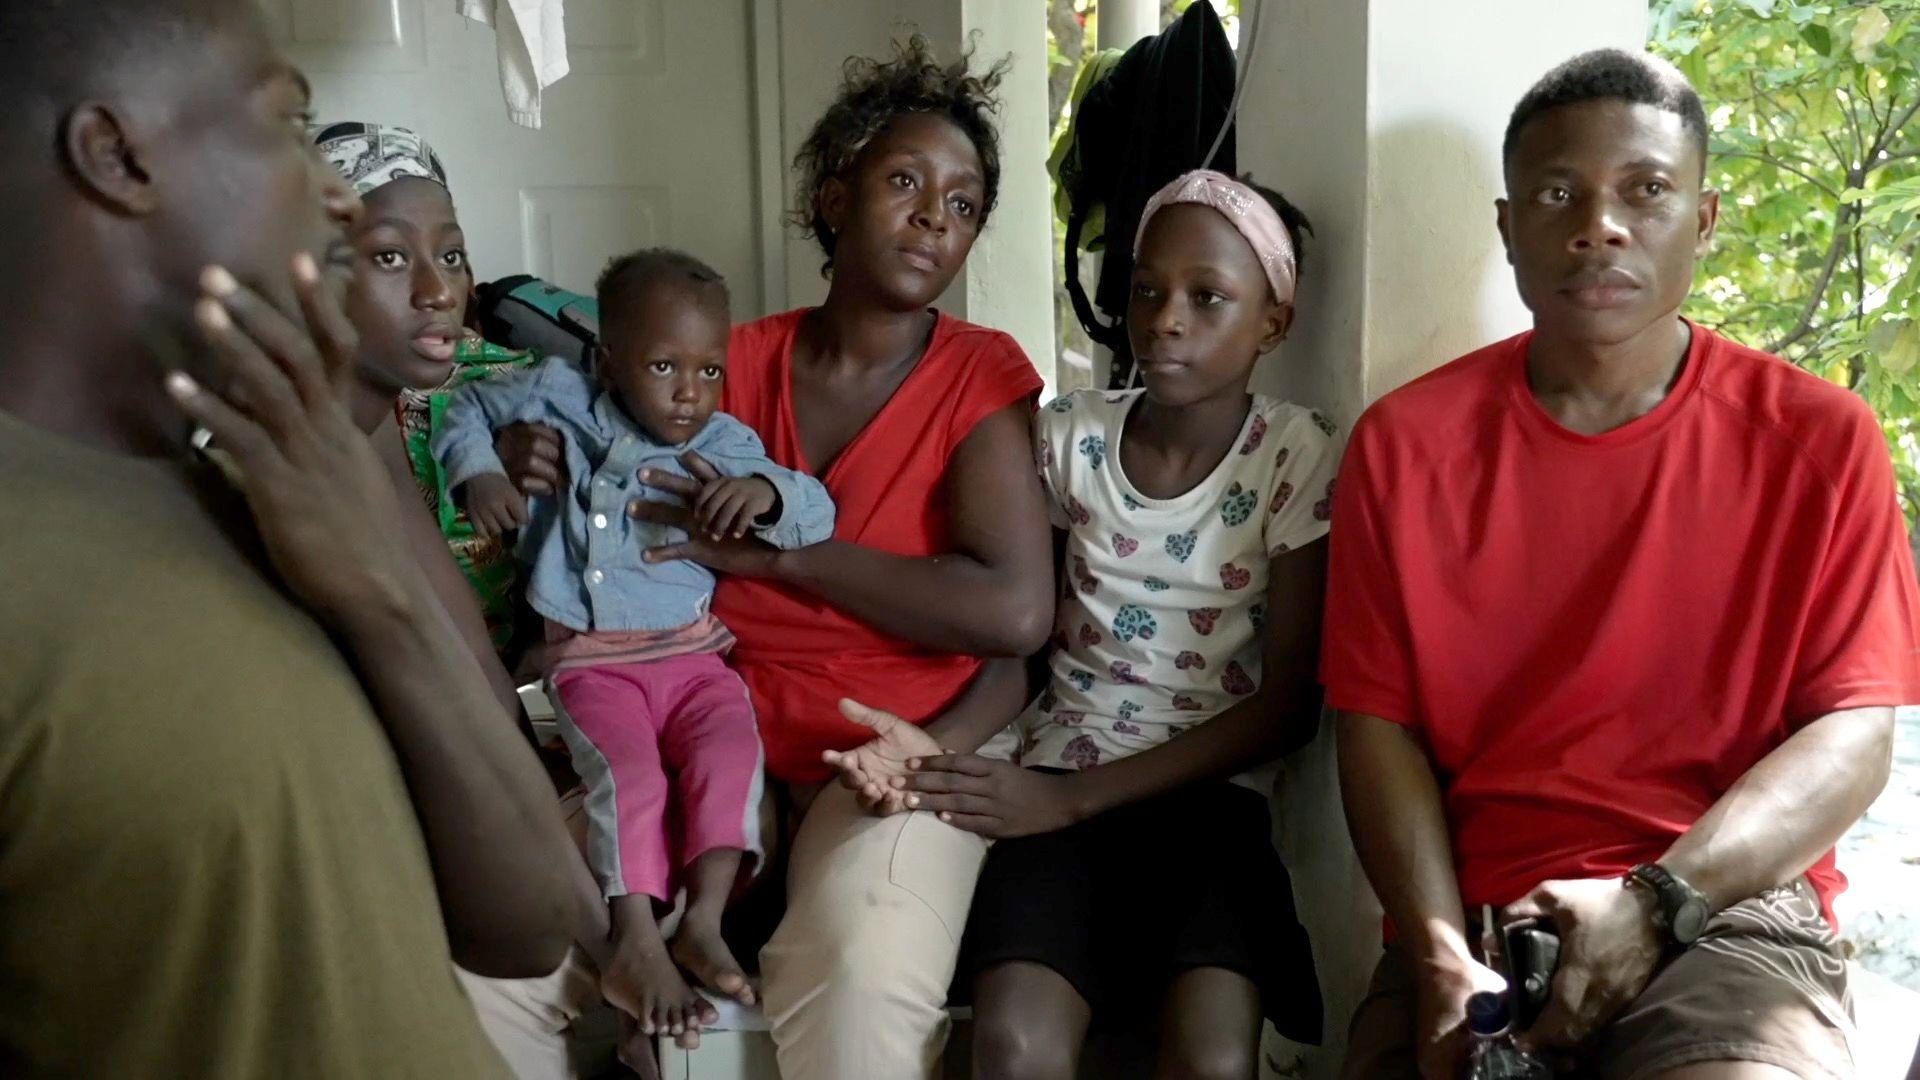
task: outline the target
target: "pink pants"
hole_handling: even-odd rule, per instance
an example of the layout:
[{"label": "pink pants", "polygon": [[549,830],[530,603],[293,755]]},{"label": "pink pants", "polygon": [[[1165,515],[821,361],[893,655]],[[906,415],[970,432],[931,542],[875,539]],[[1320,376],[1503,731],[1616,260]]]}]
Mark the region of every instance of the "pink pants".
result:
[{"label": "pink pants", "polygon": [[740,849],[756,860],[763,852],[757,816],[762,787],[762,753],[753,710],[744,683],[712,652],[649,661],[567,669],[552,676],[558,719],[576,769],[585,784],[589,860],[606,897],[641,893],[669,903],[679,883],[675,873],[714,849]]}]

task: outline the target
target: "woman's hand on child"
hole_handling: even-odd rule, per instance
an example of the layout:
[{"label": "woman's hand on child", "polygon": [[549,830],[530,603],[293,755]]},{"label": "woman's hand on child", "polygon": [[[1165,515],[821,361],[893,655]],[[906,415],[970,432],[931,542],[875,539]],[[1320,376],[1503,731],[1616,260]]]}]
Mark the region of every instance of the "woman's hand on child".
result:
[{"label": "woman's hand on child", "polygon": [[527,495],[552,494],[565,485],[567,474],[563,437],[558,430],[546,424],[519,422],[504,426],[495,433],[495,450],[515,488]]},{"label": "woman's hand on child", "polygon": [[702,534],[692,506],[709,484],[725,478],[699,454],[689,450],[679,458],[691,477],[649,468],[639,470],[637,476],[641,483],[686,500],[686,505],[638,500],[628,503],[628,514],[635,519],[684,530],[689,534],[686,541],[648,549],[642,557],[649,563],[689,559],[720,573],[746,577],[767,577],[775,574],[778,549],[754,537],[712,539]]},{"label": "woman's hand on child", "polygon": [[693,501],[693,512],[700,531],[712,540],[739,539],[755,526],[757,520],[774,510],[779,502],[778,493],[771,482],[760,476],[726,477],[706,483]]},{"label": "woman's hand on child", "polygon": [[910,771],[908,761],[943,753],[937,742],[921,728],[891,713],[869,707],[848,699],[839,701],[840,712],[850,721],[873,730],[875,737],[858,747],[844,752],[829,750],[822,753],[823,761],[839,770],[841,784],[854,792],[860,805],[882,817],[907,810],[904,782]]},{"label": "woman's hand on child", "polygon": [[527,524],[529,517],[527,504],[524,496],[505,475],[486,473],[465,481],[460,490],[461,500],[469,520],[480,535],[488,539],[496,539]]},{"label": "woman's hand on child", "polygon": [[947,754],[907,762],[912,772],[903,782],[908,808],[936,812],[941,820],[960,828],[996,840],[1056,831],[1083,820],[1087,815],[1079,790],[1084,773],[1048,774],[972,754]]}]

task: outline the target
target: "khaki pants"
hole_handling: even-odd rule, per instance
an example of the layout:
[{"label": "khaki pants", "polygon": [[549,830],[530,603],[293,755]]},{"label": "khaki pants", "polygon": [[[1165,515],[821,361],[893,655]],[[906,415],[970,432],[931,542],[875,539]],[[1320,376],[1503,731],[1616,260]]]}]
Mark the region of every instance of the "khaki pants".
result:
[{"label": "khaki pants", "polygon": [[[1644,991],[1596,1036],[1569,1077],[1636,1080],[1705,1061],[1746,1061],[1771,1064],[1803,1078],[1835,1080],[1856,1075],[1849,1043],[1853,1026],[1845,963],[1838,937],[1826,921],[1815,893],[1802,877],[1725,908],[1709,920],[1699,942],[1662,965]],[[1390,945],[1381,959],[1367,995],[1352,1020],[1343,1077],[1349,1080],[1417,1080],[1419,1074],[1414,1037],[1419,987],[1400,948]]]},{"label": "khaki pants", "polygon": [[[947,1034],[946,997],[975,884],[988,843],[920,811],[879,819],[861,810],[848,790],[830,783],[808,808],[795,838],[788,868],[788,911],[761,956],[763,996],[783,1080],[909,1080],[934,1077]],[[575,1076],[567,1051],[567,1027],[597,1000],[597,981],[577,949],[554,975],[532,980],[464,979],[484,1027],[521,1080],[543,1080]]]}]

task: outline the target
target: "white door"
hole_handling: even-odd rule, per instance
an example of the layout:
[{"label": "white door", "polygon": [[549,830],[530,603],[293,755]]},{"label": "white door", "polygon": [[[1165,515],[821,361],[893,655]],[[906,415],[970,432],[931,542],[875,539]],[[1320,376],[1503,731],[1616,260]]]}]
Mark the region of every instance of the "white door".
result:
[{"label": "white door", "polygon": [[[587,293],[607,259],[635,248],[660,244],[682,248],[716,266],[731,282],[736,320],[756,316],[784,302],[784,283],[762,269],[779,259],[777,161],[761,161],[754,150],[768,100],[755,92],[754,24],[767,25],[766,9],[750,0],[567,0],[566,15],[572,74],[546,92],[542,130],[521,129],[506,118],[493,31],[454,14],[454,0],[259,0],[282,47],[313,81],[318,119],[396,124],[419,130],[444,160],[479,281],[526,272]],[[770,238],[773,259],[762,256]]]}]

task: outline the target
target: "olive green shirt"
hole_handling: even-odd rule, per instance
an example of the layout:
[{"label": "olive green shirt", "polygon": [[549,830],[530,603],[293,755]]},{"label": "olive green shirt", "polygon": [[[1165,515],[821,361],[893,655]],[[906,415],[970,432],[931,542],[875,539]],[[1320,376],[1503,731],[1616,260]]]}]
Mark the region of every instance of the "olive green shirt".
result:
[{"label": "olive green shirt", "polygon": [[322,629],[259,571],[248,533],[216,524],[245,518],[214,473],[96,451],[0,415],[0,908],[0,1077],[441,1078],[505,1076],[456,980],[421,831],[385,732],[347,663]]}]

